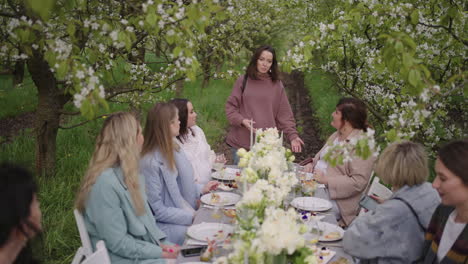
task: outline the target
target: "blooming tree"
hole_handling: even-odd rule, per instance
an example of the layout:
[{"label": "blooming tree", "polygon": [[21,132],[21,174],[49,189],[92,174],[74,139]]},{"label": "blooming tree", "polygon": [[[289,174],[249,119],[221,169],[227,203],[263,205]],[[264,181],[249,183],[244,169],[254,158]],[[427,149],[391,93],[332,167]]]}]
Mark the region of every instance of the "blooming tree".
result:
[{"label": "blooming tree", "polygon": [[[199,65],[195,53],[197,49],[197,35],[202,34],[210,23],[225,17],[218,12],[223,9],[213,1],[151,0],[146,1],[52,0],[37,1],[33,0],[0,0],[0,57],[3,65],[25,63],[38,90],[38,105],[36,113],[36,165],[39,174],[53,174],[55,162],[55,142],[64,105],[70,101],[88,118],[95,116],[99,107],[107,107],[106,100],[124,96],[128,99],[144,98],[154,100],[156,92],[171,86],[177,79],[195,78]],[[156,61],[145,62],[147,51],[156,54]]]},{"label": "blooming tree", "polygon": [[389,0],[380,1],[370,0],[356,1],[350,0],[340,1],[303,1],[304,10],[321,10],[313,14],[305,15],[303,35],[285,57],[285,68],[307,70],[320,68],[333,74],[337,85],[345,94],[364,99],[373,115],[373,122],[382,145],[400,139],[411,139],[423,142],[430,150],[441,141],[467,136],[468,126],[468,113],[466,76],[467,48],[468,42],[466,34],[466,15],[464,1],[420,0],[405,0],[401,1]]}]

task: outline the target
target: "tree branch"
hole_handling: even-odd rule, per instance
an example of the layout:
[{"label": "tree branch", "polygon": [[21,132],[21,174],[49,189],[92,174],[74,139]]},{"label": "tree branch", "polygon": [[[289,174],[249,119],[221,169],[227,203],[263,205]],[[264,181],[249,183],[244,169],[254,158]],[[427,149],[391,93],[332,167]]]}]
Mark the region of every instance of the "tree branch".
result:
[{"label": "tree branch", "polygon": [[428,27],[435,28],[441,28],[445,30],[452,35],[452,37],[466,46],[468,46],[468,41],[461,39],[453,32],[452,28],[447,27],[442,25],[435,25],[427,24],[420,22],[418,24]]},{"label": "tree branch", "polygon": [[1,12],[0,10],[0,16],[14,18],[20,18],[16,15],[4,12]]},{"label": "tree branch", "polygon": [[94,119],[87,120],[76,124],[71,126],[66,127],[59,125],[59,128],[62,129],[71,129],[85,124],[91,121],[93,121],[99,118],[101,118],[105,116],[107,116],[110,114],[105,114],[94,118]]}]

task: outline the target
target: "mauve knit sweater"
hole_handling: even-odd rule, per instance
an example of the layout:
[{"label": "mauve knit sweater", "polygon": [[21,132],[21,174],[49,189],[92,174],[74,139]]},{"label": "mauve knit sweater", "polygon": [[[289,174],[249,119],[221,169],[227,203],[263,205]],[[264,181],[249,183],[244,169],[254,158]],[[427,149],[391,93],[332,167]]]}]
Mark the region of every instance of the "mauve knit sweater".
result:
[{"label": "mauve knit sweater", "polygon": [[285,136],[290,141],[298,137],[295,120],[282,83],[281,81],[274,82],[268,77],[264,77],[258,80],[253,80],[248,78],[244,92],[241,100],[241,88],[244,76],[240,76],[235,83],[230,96],[228,97],[225,108],[228,121],[230,125],[226,140],[226,143],[235,148],[244,148],[248,150],[250,146],[250,133],[248,129],[242,125],[242,119],[253,119],[255,128],[270,128],[275,127],[284,132]]}]

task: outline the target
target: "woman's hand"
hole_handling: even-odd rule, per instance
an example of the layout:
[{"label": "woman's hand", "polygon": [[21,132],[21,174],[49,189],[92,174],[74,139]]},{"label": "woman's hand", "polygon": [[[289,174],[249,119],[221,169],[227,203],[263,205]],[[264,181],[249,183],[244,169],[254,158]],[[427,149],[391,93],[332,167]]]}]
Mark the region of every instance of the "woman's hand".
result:
[{"label": "woman's hand", "polygon": [[291,147],[293,152],[301,152],[302,150],[302,145],[304,145],[304,143],[300,137],[297,137],[291,141]]},{"label": "woman's hand", "polygon": [[214,181],[210,181],[203,187],[202,192],[204,194],[210,192],[211,190],[215,190],[218,187],[219,183],[220,182]]},{"label": "woman's hand", "polygon": [[180,246],[178,245],[161,245],[161,247],[163,251],[163,258],[172,259],[178,258],[177,257],[180,251]]},{"label": "woman's hand", "polygon": [[324,173],[321,171],[319,170],[314,173],[314,179],[319,183],[327,185],[328,184],[328,180]]},{"label": "woman's hand", "polygon": [[378,204],[381,204],[385,202],[385,199],[382,198],[378,196],[372,194],[370,195],[369,196],[369,197],[376,201]]},{"label": "woman's hand", "polygon": [[248,130],[253,132],[254,134],[256,131],[256,130],[253,126],[253,124],[256,122],[254,121],[251,122],[251,120],[245,119],[242,120],[242,125],[248,129]]},{"label": "woman's hand", "polygon": [[307,164],[304,166],[304,171],[310,173],[314,172],[313,171],[313,164],[312,162]]}]

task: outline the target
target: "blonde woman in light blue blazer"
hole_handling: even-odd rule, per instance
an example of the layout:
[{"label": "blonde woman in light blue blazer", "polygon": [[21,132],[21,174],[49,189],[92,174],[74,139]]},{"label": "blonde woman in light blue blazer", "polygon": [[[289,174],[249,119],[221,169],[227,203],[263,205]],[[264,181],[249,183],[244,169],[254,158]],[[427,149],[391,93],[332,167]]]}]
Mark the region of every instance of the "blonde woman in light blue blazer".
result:
[{"label": "blonde woman in light blue blazer", "polygon": [[76,200],[76,207],[83,215],[93,247],[98,240],[104,240],[113,264],[123,264],[140,263],[138,264],[165,263],[167,258],[176,258],[180,248],[167,241],[165,235],[155,224],[154,218],[147,203],[144,178],[139,173],[139,160],[141,147],[144,141],[140,126],[134,117],[128,113],[115,113],[107,119],[97,139],[95,150]]},{"label": "blonde woman in light blue blazer", "polygon": [[181,244],[184,242],[186,230],[192,223],[195,211],[198,207],[198,200],[201,194],[216,188],[218,183],[212,180],[203,186],[196,183],[193,174],[192,165],[178,145],[175,141],[175,137],[179,134],[179,128],[180,124],[177,107],[170,103],[158,103],[148,112],[147,121],[144,132],[146,140],[143,146],[142,153],[143,157],[140,164],[140,169],[145,178],[149,204],[153,210],[157,225],[167,234],[168,240],[174,243]]}]

